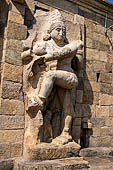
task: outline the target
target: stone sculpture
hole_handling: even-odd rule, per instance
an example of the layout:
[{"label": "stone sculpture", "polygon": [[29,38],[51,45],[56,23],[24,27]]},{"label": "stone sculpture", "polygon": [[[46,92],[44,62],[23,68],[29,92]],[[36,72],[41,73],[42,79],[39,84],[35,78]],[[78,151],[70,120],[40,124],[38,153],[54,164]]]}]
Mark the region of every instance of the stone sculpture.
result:
[{"label": "stone sculpture", "polygon": [[[72,89],[76,89],[78,83],[78,79],[71,66],[73,57],[76,57],[77,50],[83,46],[83,42],[81,40],[77,40],[70,43],[69,44],[66,38],[66,28],[65,23],[59,11],[55,10],[50,13],[49,20],[49,27],[46,35],[43,40],[44,41],[38,42],[36,39],[37,35],[35,32],[32,38],[32,44],[31,48],[24,48],[24,51],[21,56],[24,64],[24,89],[26,96],[26,126],[24,142],[25,147],[28,153],[28,147],[33,148],[39,148],[39,144],[41,146],[42,143],[49,143],[49,146],[58,145],[64,145],[69,143],[73,141],[71,133],[71,127],[73,116],[74,109],[73,105],[72,96]],[[56,123],[59,126],[55,126]]]}]

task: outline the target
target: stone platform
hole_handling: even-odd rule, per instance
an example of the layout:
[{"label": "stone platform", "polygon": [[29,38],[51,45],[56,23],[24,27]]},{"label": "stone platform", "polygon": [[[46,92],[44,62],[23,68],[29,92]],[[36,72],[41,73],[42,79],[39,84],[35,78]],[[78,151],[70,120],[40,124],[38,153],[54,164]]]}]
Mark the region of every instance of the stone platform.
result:
[{"label": "stone platform", "polygon": [[38,161],[40,162],[34,161],[28,161],[21,159],[19,159],[15,161],[15,165],[14,170],[82,170],[80,169],[84,170],[88,170],[90,169],[89,165],[87,161],[83,160],[83,158],[75,157],[71,157],[73,158],[69,158],[61,159],[52,160]]},{"label": "stone platform", "polygon": [[81,146],[74,142],[69,142],[68,144],[62,145],[50,144],[46,143],[42,143],[38,145],[33,147],[34,146],[29,147],[31,146],[26,146],[24,149],[24,159],[29,160],[48,160],[59,159],[64,158],[75,157],[79,156],[80,147]]}]

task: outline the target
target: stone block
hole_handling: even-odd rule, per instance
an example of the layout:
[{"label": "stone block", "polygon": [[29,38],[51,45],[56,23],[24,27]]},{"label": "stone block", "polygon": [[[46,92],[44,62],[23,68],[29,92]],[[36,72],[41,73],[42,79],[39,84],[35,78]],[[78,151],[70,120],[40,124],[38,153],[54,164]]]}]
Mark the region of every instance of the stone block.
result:
[{"label": "stone block", "polygon": [[86,18],[84,23],[86,27],[86,33],[88,34],[89,33],[96,32],[96,28],[97,30],[96,25],[96,24],[91,21],[87,19]]},{"label": "stone block", "polygon": [[93,70],[91,71],[86,71],[86,73],[84,78],[92,81],[96,81],[97,79],[96,72],[93,72]]},{"label": "stone block", "polygon": [[100,82],[105,83],[112,83],[112,73],[100,73]]},{"label": "stone block", "polygon": [[17,13],[24,16],[25,14],[25,7],[21,4],[14,2],[12,3],[11,1],[9,5],[9,10],[13,12]]},{"label": "stone block", "polygon": [[75,14],[74,17],[74,24],[77,24],[84,25],[84,17],[81,16],[77,14]]},{"label": "stone block", "polygon": [[92,116],[91,121],[93,129],[95,127],[101,127],[105,126],[105,118],[103,117],[101,118],[97,117],[99,118],[93,117]]},{"label": "stone block", "polygon": [[95,49],[86,48],[86,59],[89,60],[99,60],[99,51]]},{"label": "stone block", "polygon": [[99,137],[98,140],[98,146],[101,147],[99,146],[104,147],[109,147],[111,145],[111,141],[112,137],[108,136],[102,136],[104,137]]},{"label": "stone block", "polygon": [[19,24],[24,24],[24,17],[21,15],[17,13],[10,11],[9,10],[8,18],[8,22],[11,22]]},{"label": "stone block", "polygon": [[73,121],[73,126],[81,126],[81,118],[74,118]]},{"label": "stone block", "polygon": [[105,34],[105,28],[102,26],[98,24],[97,24],[96,28],[96,32],[103,35]]},{"label": "stone block", "polygon": [[107,62],[108,59],[106,50],[104,51],[99,51],[99,61]]},{"label": "stone block", "polygon": [[78,103],[82,103],[83,97],[83,91],[81,90],[77,90],[76,95],[76,102]]},{"label": "stone block", "polygon": [[86,37],[86,48],[94,48],[93,45],[93,39],[90,37],[91,38],[87,37],[89,38]]},{"label": "stone block", "polygon": [[84,82],[84,90],[86,90],[96,92],[100,92],[100,84],[98,82],[92,81],[88,82],[90,81],[86,80]]},{"label": "stone block", "polygon": [[0,170],[12,170],[14,167],[14,160],[12,159],[1,159],[0,162]]},{"label": "stone block", "polygon": [[74,140],[79,139],[80,139],[81,130],[81,126],[72,126],[72,136]]},{"label": "stone block", "polygon": [[82,111],[81,104],[75,104],[75,111],[73,117],[74,118],[81,118],[82,115]]},{"label": "stone block", "polygon": [[105,126],[109,127],[113,125],[113,118],[111,117],[106,117],[105,122]]},{"label": "stone block", "polygon": [[9,22],[7,28],[7,32],[6,37],[9,39],[13,39],[22,40],[26,39],[27,33],[27,27],[24,25],[19,24],[15,23],[13,23]]},{"label": "stone block", "polygon": [[5,47],[6,51],[7,49],[12,50],[13,50],[22,52],[23,50],[22,41],[18,40],[11,39],[7,39],[5,45],[6,43]]},{"label": "stone block", "polygon": [[6,144],[7,143],[13,143],[22,142],[23,140],[24,130],[0,130],[0,141],[1,145],[2,143]]},{"label": "stone block", "polygon": [[98,61],[94,61],[92,65],[93,65],[92,68],[94,72],[101,72],[105,71],[105,67],[106,63],[104,62]]},{"label": "stone block", "polygon": [[65,12],[61,10],[60,11],[60,12],[64,19],[65,20],[69,21],[73,23],[74,21],[74,14],[66,12],[65,10]]},{"label": "stone block", "polygon": [[100,91],[103,93],[112,94],[112,88],[111,84],[104,83],[100,83]]},{"label": "stone block", "polygon": [[15,99],[19,100],[17,99],[22,100],[23,95],[22,92],[22,84],[16,83],[9,81],[3,81],[2,88],[2,97],[5,99]]},{"label": "stone block", "polygon": [[113,106],[112,105],[110,106],[109,115],[111,117],[113,117]]},{"label": "stone block", "polygon": [[108,62],[107,62],[105,66],[105,72],[110,73],[112,73],[112,64]]},{"label": "stone block", "polygon": [[86,74],[88,72],[92,72],[93,70],[93,61],[91,60],[86,60],[86,69],[85,67]]},{"label": "stone block", "polygon": [[30,9],[32,13],[34,10],[35,12],[35,5],[34,1],[30,0],[25,0],[26,4],[26,7]]},{"label": "stone block", "polygon": [[92,137],[91,135],[90,140],[90,145],[88,146],[93,147],[109,147],[111,145],[111,141],[112,137],[108,136],[102,137]]},{"label": "stone block", "polygon": [[45,161],[37,161],[39,162],[35,161],[34,162],[32,161],[26,161],[22,159],[20,159],[16,160],[16,164],[18,168],[17,170],[37,170],[35,169],[40,170],[47,170],[45,169],[50,170],[81,170],[79,169],[84,170],[90,169],[90,167],[87,161],[83,160],[83,158],[81,157],[72,157],[72,158],[56,159],[57,160]]},{"label": "stone block", "polygon": [[98,106],[97,104],[96,109],[96,117],[109,117],[109,106]]},{"label": "stone block", "polygon": [[30,160],[34,161],[34,160],[38,161],[43,160],[51,160],[65,158],[73,157],[77,157],[79,153],[80,147],[80,145],[74,142],[70,142],[64,145],[57,145],[56,143],[52,144],[48,143],[42,143],[38,145],[38,144],[34,146],[30,145],[31,146],[26,146],[24,147],[24,151],[23,153],[24,159],[29,160],[30,162]]},{"label": "stone block", "polygon": [[99,93],[90,91],[84,91],[83,99],[83,103],[90,104],[98,104],[99,102]]},{"label": "stone block", "polygon": [[22,115],[23,117],[24,113],[24,103],[21,101],[17,100],[13,100],[5,99],[6,100],[2,100],[1,103],[2,108],[1,113],[4,115],[14,115],[12,116],[16,115],[18,116]]},{"label": "stone block", "polygon": [[100,130],[100,136],[109,136],[110,134],[110,128],[105,126],[106,127],[101,127]]},{"label": "stone block", "polygon": [[24,128],[24,116],[12,116],[4,115],[0,115],[0,119],[1,121],[0,126],[0,130],[17,129]]},{"label": "stone block", "polygon": [[113,99],[113,96],[106,94],[104,94],[100,93],[99,96],[99,104],[102,105],[111,105],[113,102],[112,103]]},{"label": "stone block", "polygon": [[11,144],[11,158],[17,157],[21,157],[22,155],[23,146],[22,142],[20,143],[15,143]]},{"label": "stone block", "polygon": [[[113,137],[113,124],[112,125],[109,129],[110,129],[110,136],[112,136]],[[113,123],[113,122],[112,122]]]},{"label": "stone block", "polygon": [[112,52],[109,52],[107,55],[109,63],[113,64],[113,56]]},{"label": "stone block", "polygon": [[86,104],[82,104],[81,108],[82,106],[82,117],[91,117],[91,112],[90,105]]},{"label": "stone block", "polygon": [[3,80],[9,80],[10,81],[22,83],[22,66],[17,66],[5,63],[4,66],[3,73],[2,77],[3,75]]},{"label": "stone block", "polygon": [[20,51],[16,51],[16,48],[15,50],[11,49],[13,50],[8,49],[6,50],[5,51],[4,56],[5,54],[4,58],[5,62],[16,65],[22,65],[21,52]]},{"label": "stone block", "polygon": [[100,136],[100,128],[98,127],[94,127],[93,130],[93,136],[95,137]]},{"label": "stone block", "polygon": [[6,159],[10,158],[10,145],[8,144],[0,144],[0,159]]}]

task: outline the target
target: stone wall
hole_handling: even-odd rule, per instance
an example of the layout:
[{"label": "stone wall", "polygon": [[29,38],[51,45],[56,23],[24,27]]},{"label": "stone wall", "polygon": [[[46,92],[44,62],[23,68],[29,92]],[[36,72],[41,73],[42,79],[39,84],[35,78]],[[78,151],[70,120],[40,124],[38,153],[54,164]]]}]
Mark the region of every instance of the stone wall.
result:
[{"label": "stone wall", "polygon": [[[1,119],[0,128],[0,159],[7,158],[21,156],[22,154],[22,149],[24,129],[24,98],[22,90],[22,63],[20,55],[21,55],[22,49],[22,44],[21,40],[25,39],[26,37],[27,29],[25,25],[22,24],[24,24],[24,20],[25,8],[23,4],[20,4],[16,2],[2,1],[0,5],[1,10],[0,11],[3,13],[5,24],[4,32],[2,34],[3,40],[2,49],[1,65],[2,69],[1,78],[1,106],[0,121]],[[6,6],[1,6],[2,3],[5,3]],[[1,21],[2,23],[2,18]]]},{"label": "stone wall", "polygon": [[[34,14],[36,10],[50,11],[56,8],[60,10],[65,19],[75,24],[77,23],[81,25],[82,35],[82,39],[84,42],[84,64],[82,70],[79,74],[79,83],[76,94],[76,104],[75,117],[73,121],[72,131],[74,139],[81,143],[82,147],[95,146],[113,146],[113,82],[112,74],[113,56],[112,46],[113,40],[113,31],[109,30],[107,35],[105,35],[105,31],[104,24],[106,13],[108,13],[108,26],[113,24],[112,15],[113,17],[113,7],[109,5],[106,6],[105,2],[101,4],[99,0],[95,0],[94,4],[88,0],[87,1],[81,0],[79,2],[75,0],[54,0],[41,0],[37,1],[29,0],[25,2],[22,0],[17,0],[13,1],[3,1],[5,5],[0,4],[0,22],[3,27],[2,30],[0,26],[0,45],[1,77],[0,104],[1,102],[0,125],[0,157],[1,159],[21,156],[23,149],[23,140],[25,120],[24,115],[24,105],[23,82],[23,70],[22,61],[20,55],[22,51],[22,40],[26,39],[27,35],[27,28],[30,29],[34,22]],[[91,120],[92,128],[89,128]]]}]

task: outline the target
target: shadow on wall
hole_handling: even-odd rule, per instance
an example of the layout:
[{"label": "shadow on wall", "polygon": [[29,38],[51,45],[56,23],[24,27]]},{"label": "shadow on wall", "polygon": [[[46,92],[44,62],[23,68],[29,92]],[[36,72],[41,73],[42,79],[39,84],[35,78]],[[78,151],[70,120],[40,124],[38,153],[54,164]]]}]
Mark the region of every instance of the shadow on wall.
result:
[{"label": "shadow on wall", "polygon": [[0,83],[1,81],[1,71],[2,73],[1,65],[2,61],[3,49],[4,35],[4,31],[6,26],[7,26],[8,12],[8,5],[6,1],[5,0],[1,0],[3,1],[0,1]]},{"label": "shadow on wall", "polygon": [[[83,99],[81,107],[81,129],[80,142],[81,148],[85,148],[89,146],[89,144],[90,136],[91,136],[93,132],[92,129],[92,125],[90,121],[90,119],[92,116],[92,111],[94,96],[90,81],[87,74],[91,74],[90,66],[88,69],[88,65],[86,69],[86,65],[87,61],[86,58],[86,54],[87,56],[86,49],[86,28],[84,25],[84,57],[83,74],[83,81],[82,79],[83,87]],[[78,88],[80,87],[79,85]]]}]

